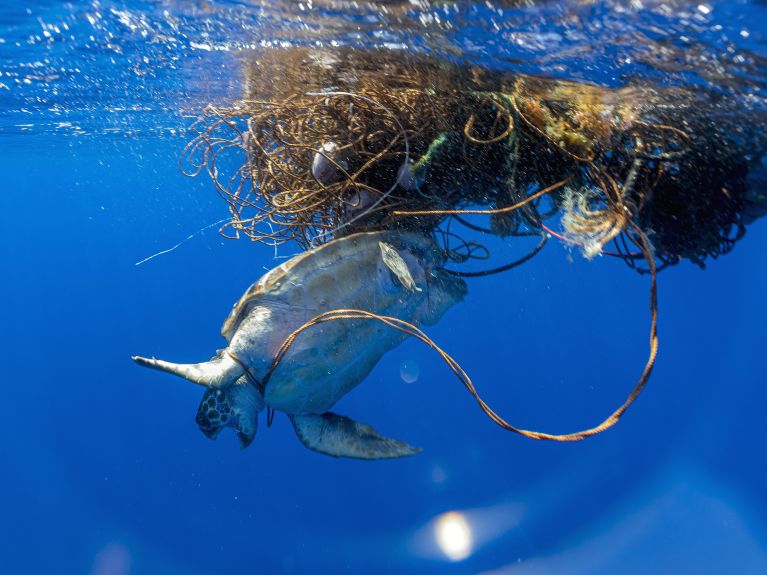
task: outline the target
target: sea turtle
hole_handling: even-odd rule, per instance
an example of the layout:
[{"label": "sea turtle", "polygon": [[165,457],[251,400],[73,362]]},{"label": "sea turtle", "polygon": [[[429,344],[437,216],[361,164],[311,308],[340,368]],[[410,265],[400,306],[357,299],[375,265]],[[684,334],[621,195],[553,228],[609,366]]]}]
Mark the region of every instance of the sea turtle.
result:
[{"label": "sea turtle", "polygon": [[255,437],[258,413],[266,407],[288,414],[299,439],[309,448],[328,455],[369,459],[409,456],[419,451],[406,443],[381,436],[371,427],[328,411],[339,399],[364,380],[383,354],[400,343],[407,336],[377,321],[357,319],[332,321],[310,328],[300,334],[263,386],[277,351],[292,332],[317,315],[335,309],[358,309],[398,318],[416,324],[431,325],[466,294],[466,282],[442,269],[446,256],[431,238],[419,233],[386,231],[353,234],[307,251],[274,268],[252,285],[234,306],[221,331],[229,346],[206,363],[178,364],[139,357],[132,358],[141,365],[178,375],[207,388],[197,414],[197,422],[203,433],[214,440],[225,425],[234,429],[243,447],[247,447]]}]

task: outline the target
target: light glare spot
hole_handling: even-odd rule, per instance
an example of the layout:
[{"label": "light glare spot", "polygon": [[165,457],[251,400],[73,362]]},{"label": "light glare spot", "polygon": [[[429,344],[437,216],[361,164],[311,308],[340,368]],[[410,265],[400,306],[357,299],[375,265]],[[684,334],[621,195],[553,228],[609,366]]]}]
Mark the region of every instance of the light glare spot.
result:
[{"label": "light glare spot", "polygon": [[404,382],[409,384],[414,383],[418,380],[420,374],[420,370],[419,366],[417,362],[413,360],[406,360],[401,363],[400,368],[400,374],[401,378]]},{"label": "light glare spot", "polygon": [[470,525],[463,514],[455,511],[451,511],[440,516],[435,523],[435,538],[437,543],[445,555],[452,561],[460,561],[467,558],[470,555],[472,546],[472,533]]},{"label": "light glare spot", "polygon": [[437,484],[441,484],[445,482],[447,478],[447,473],[441,466],[436,466],[432,469],[431,476],[433,483]]},{"label": "light glare spot", "polygon": [[130,571],[131,561],[131,555],[127,548],[121,543],[109,543],[100,550],[95,557],[90,573],[92,575],[128,575]]}]

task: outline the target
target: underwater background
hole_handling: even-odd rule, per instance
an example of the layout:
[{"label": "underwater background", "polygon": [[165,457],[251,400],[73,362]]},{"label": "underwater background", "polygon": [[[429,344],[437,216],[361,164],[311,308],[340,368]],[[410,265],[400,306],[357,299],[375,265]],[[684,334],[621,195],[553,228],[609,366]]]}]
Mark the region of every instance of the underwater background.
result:
[{"label": "underwater background", "polygon": [[[685,262],[659,274],[661,352],[647,390],[614,429],[580,443],[560,444],[527,440],[494,427],[434,352],[411,340],[386,355],[365,382],[336,408],[425,450],[414,458],[374,462],[334,459],[305,450],[282,413],[243,451],[229,432],[213,443],[200,433],[193,418],[202,392],[185,382],[137,367],[129,358],[136,353],[196,362],[221,345],[219,327],[241,293],[263,273],[299,249],[223,239],[215,231],[228,212],[208,179],[183,177],[177,164],[193,118],[206,104],[231,101],[241,95],[241,59],[250,52],[298,45],[371,47],[432,53],[506,70],[619,86],[635,77],[733,91],[763,111],[767,23],[765,2],[546,2],[516,7],[513,2],[285,2],[4,2],[0,7],[0,262],[0,331],[3,440],[0,445],[0,572],[41,574],[396,573],[568,574],[767,573],[767,463],[764,442],[767,221],[756,221],[732,252],[700,268]],[[649,280],[612,258],[584,259],[578,251],[553,240],[537,257],[508,273],[469,281],[469,295],[427,333],[466,368],[485,399],[507,419],[524,427],[562,433],[594,424],[622,402],[646,360]],[[512,237],[500,263],[532,246]],[[189,238],[172,251],[136,264]]]}]

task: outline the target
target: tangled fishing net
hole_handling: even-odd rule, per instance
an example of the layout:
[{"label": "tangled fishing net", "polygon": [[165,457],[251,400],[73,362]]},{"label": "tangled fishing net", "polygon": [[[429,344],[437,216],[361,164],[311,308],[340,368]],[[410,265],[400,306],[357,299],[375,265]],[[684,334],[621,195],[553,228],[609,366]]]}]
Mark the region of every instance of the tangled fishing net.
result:
[{"label": "tangled fishing net", "polygon": [[[552,235],[581,248],[587,258],[603,253],[623,259],[630,267],[651,273],[649,354],[644,369],[626,401],[599,425],[574,433],[555,436],[510,426],[482,400],[465,371],[414,325],[361,310],[331,310],[304,324],[286,340],[272,368],[302,331],[330,320],[364,319],[380,321],[420,340],[437,351],[493,421],[504,428],[537,439],[577,441],[613,426],[645,387],[658,352],[656,271],[685,259],[699,265],[730,250],[744,232],[746,223],[767,213],[767,194],[753,182],[764,180],[765,117],[746,114],[733,99],[706,91],[638,84],[619,89],[504,73],[429,57],[382,50],[371,51],[291,49],[270,52],[246,63],[244,98],[228,107],[208,106],[194,125],[197,135],[186,148],[181,161],[189,176],[206,172],[228,205],[231,218],[220,233],[274,245],[293,240],[305,249],[351,233],[368,230],[411,229],[442,236],[447,256],[456,263],[482,255],[481,243],[462,240],[452,229],[454,223],[484,234],[500,236],[539,236],[540,243],[523,259],[485,272],[451,272],[466,276],[501,272],[530,259]],[[470,213],[490,216],[485,226],[465,219]]]},{"label": "tangled fishing net", "polygon": [[[763,144],[764,122],[743,122],[734,104],[705,93],[640,85],[617,89],[502,73],[427,57],[387,51],[289,49],[267,53],[246,64],[245,98],[229,107],[209,106],[194,127],[198,135],[187,146],[182,161],[187,174],[207,172],[229,207],[231,218],[222,234],[273,244],[294,240],[305,247],[360,230],[400,228],[447,233],[453,220],[477,228],[462,217],[465,213],[488,213],[492,219],[482,230],[499,236],[552,234],[581,247],[588,257],[604,252],[619,256],[634,268],[647,254],[641,254],[638,229],[650,238],[656,259],[664,266],[686,259],[702,265],[706,257],[726,253],[743,234],[743,213],[750,207],[745,176]],[[449,253],[457,261],[468,258],[477,247],[472,241]],[[560,224],[545,223],[556,216]]]}]

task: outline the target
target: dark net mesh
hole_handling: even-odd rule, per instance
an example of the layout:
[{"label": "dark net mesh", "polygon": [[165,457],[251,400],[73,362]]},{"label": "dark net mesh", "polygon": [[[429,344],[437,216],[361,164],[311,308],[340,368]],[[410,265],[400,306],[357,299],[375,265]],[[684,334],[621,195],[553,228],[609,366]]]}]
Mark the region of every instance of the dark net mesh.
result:
[{"label": "dark net mesh", "polygon": [[[685,258],[700,264],[708,257],[726,252],[743,233],[742,213],[754,208],[746,181],[749,170],[763,153],[764,120],[743,117],[736,104],[703,92],[638,85],[618,89],[503,73],[428,57],[383,50],[371,51],[291,49],[271,52],[245,62],[245,97],[228,107],[209,106],[195,125],[198,135],[187,147],[183,160],[188,174],[207,172],[228,204],[232,218],[222,233],[268,243],[296,240],[304,247],[357,231],[369,229],[416,228],[428,233],[443,231],[468,210],[492,215],[483,231],[501,236],[551,233],[583,248],[585,254],[612,253],[636,268],[645,255],[637,251],[639,233],[647,233],[659,262],[669,265]],[[463,251],[450,252],[458,261],[473,250],[465,242]],[[546,224],[556,216],[560,223]]]}]

